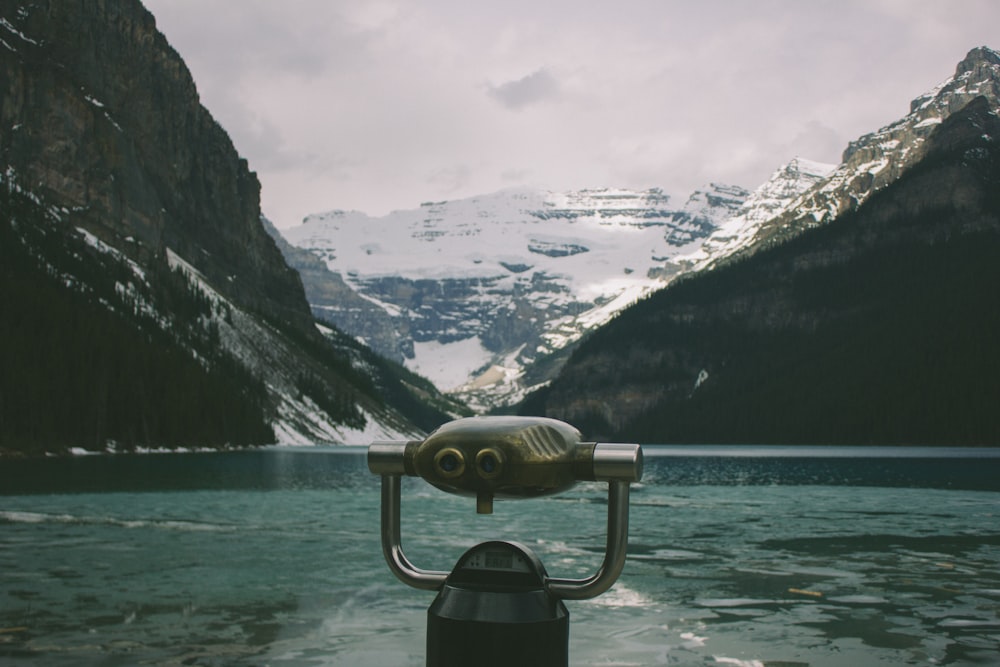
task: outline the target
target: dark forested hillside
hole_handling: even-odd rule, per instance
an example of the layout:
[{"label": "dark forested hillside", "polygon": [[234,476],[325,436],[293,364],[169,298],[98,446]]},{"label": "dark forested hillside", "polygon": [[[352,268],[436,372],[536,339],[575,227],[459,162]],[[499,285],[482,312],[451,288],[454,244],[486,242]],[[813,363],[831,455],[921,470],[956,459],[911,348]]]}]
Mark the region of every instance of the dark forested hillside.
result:
[{"label": "dark forested hillside", "polygon": [[[54,452],[70,446],[99,450],[110,444],[126,450],[138,445],[166,447],[269,443],[276,437],[267,420],[266,393],[262,383],[218,351],[218,333],[207,316],[212,305],[179,274],[171,274],[163,260],[158,299],[172,306],[172,335],[167,335],[151,315],[143,313],[115,287],[127,283],[130,266],[87,246],[84,242],[54,233],[32,201],[0,187],[0,369],[0,451],[30,453]],[[86,290],[73,289],[66,281],[87,284]],[[198,363],[191,350],[212,364]]]},{"label": "dark forested hillside", "polygon": [[930,138],[925,158],[854,212],[766,252],[676,284],[631,308],[580,346],[557,380],[522,404],[521,413],[546,415],[572,422],[592,436],[665,443],[1000,444],[1000,257],[1000,121],[986,99],[979,98],[944,122]]}]

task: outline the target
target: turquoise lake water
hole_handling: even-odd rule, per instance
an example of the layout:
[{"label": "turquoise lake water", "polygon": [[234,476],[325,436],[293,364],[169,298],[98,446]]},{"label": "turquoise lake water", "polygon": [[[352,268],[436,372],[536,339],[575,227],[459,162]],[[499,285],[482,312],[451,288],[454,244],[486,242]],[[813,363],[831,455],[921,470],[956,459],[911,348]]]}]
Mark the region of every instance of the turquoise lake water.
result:
[{"label": "turquoise lake water", "polygon": [[[629,560],[613,590],[592,601],[566,602],[571,615],[570,662],[574,665],[733,665],[737,666],[1000,665],[1000,450],[646,447],[646,475],[632,492]],[[179,665],[367,666],[424,665],[426,611],[435,594],[407,588],[387,571],[379,544],[379,481],[367,471],[362,448],[301,448],[222,453],[87,457],[0,462],[0,665]],[[408,557],[421,568],[449,570],[467,547],[489,539],[515,539],[535,549],[553,577],[584,577],[596,570],[603,553],[607,487],[584,483],[557,497],[497,502],[493,516],[476,515],[473,499],[449,496],[416,479],[403,481],[403,540]]]}]

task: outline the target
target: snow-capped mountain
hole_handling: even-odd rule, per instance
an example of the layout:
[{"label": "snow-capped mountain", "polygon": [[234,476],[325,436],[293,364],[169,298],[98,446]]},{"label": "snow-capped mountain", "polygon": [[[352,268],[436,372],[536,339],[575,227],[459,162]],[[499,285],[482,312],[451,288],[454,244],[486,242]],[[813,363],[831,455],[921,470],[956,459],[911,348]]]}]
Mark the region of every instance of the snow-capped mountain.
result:
[{"label": "snow-capped mountain", "polygon": [[[555,193],[519,188],[457,201],[428,203],[415,210],[395,212],[377,219],[358,212],[335,211],[308,217],[302,225],[283,232],[288,242],[321,258],[329,269],[383,313],[382,317],[357,318],[358,303],[341,308],[331,303],[319,305],[310,297],[316,313],[433,380],[439,387],[457,391],[480,404],[496,404],[496,394],[510,395],[522,389],[516,379],[527,364],[578,339],[584,331],[607,321],[614,313],[667,282],[681,269],[673,259],[691,253],[743,204],[748,192],[740,188],[715,184],[693,194],[679,207],[661,190],[638,191],[609,189]],[[392,336],[384,336],[384,315],[392,321]]]},{"label": "snow-capped mountain", "polygon": [[419,210],[397,211],[379,219],[357,212],[336,211],[310,216],[300,226],[284,231],[285,240],[326,263],[321,273],[311,263],[286,257],[301,271],[313,312],[427,377],[479,409],[511,404],[558,369],[558,361],[528,378],[524,371],[534,363],[553,356],[639,299],[686,272],[701,270],[755,241],[758,228],[833,171],[835,167],[798,158],[781,168],[753,194],[739,187],[714,184],[689,196],[680,208],[662,190],[635,191],[615,189],[587,190],[559,193],[516,188],[460,201],[425,203]]},{"label": "snow-capped mountain", "polygon": [[774,172],[769,180],[752,193],[733,217],[725,222],[692,254],[677,259],[683,262],[691,262],[690,270],[701,270],[709,267],[742,249],[753,245],[762,226],[783,214],[797,201],[798,197],[826,179],[836,170],[836,165],[821,163],[800,158],[796,158]]},{"label": "snow-capped mountain", "polygon": [[[457,201],[424,204],[420,209],[371,218],[362,213],[338,211],[308,217],[301,226],[283,232],[292,245],[311,252],[326,264],[320,272],[302,273],[313,312],[433,380],[442,389],[456,393],[477,409],[511,403],[534,384],[546,381],[558,363],[528,379],[523,371],[534,363],[551,357],[643,296],[662,287],[681,274],[713,268],[721,262],[777,243],[855,208],[922,158],[925,139],[945,118],[979,96],[1000,100],[1000,53],[983,47],[971,50],[951,78],[913,101],[907,117],[849,143],[840,165],[827,165],[797,158],[775,171],[771,178],[752,193],[736,187],[715,185],[693,195],[678,209],[662,191],[590,190],[566,193],[513,190]],[[330,293],[351,298],[324,298]]]},{"label": "snow-capped mountain", "polygon": [[898,179],[906,169],[922,158],[926,139],[941,122],[977,97],[986,97],[996,107],[1000,98],[1000,53],[987,47],[979,47],[971,50],[958,65],[954,75],[911,102],[909,113],[899,120],[850,142],[839,165],[826,165],[797,158],[777,171],[769,181],[748,197],[742,210],[733,218],[727,221],[695,252],[683,259],[692,262],[691,270],[706,269],[735,254],[749,253],[782,241],[806,229],[832,220],[842,213],[856,208],[875,192]]}]

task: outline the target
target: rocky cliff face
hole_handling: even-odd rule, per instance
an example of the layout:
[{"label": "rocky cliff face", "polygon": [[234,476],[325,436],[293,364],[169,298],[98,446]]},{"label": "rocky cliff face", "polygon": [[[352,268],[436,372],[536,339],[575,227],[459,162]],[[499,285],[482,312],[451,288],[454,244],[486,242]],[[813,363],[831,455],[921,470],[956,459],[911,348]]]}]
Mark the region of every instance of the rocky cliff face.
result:
[{"label": "rocky cliff face", "polygon": [[751,249],[770,246],[815,225],[832,220],[842,213],[855,209],[870,196],[893,182],[912,165],[920,161],[925,153],[927,139],[938,126],[953,113],[964,108],[974,99],[981,96],[991,100],[1000,100],[1000,53],[987,47],[979,47],[971,50],[957,66],[955,74],[930,91],[911,102],[909,113],[898,121],[865,135],[850,143],[844,153],[841,164],[823,180],[789,204],[786,211],[761,225]]},{"label": "rocky cliff face", "polygon": [[227,134],[201,105],[195,86],[183,61],[157,30],[153,16],[137,1],[39,2],[5,2],[1,27],[3,64],[0,74],[0,154],[7,170],[20,184],[66,208],[65,220],[132,254],[154,254],[168,247],[186,259],[226,295],[251,308],[300,327],[311,324],[298,276],[286,264],[259,222],[259,182],[233,146]]},{"label": "rocky cliff face", "polygon": [[796,158],[775,171],[769,180],[756,189],[730,219],[724,221],[704,242],[694,253],[677,259],[687,272],[698,271],[715,266],[757,243],[762,228],[788,211],[803,193],[810,191],[827,178],[837,167],[800,158]]},{"label": "rocky cliff face", "polygon": [[325,262],[313,253],[289,244],[278,230],[265,218],[264,227],[273,238],[289,266],[297,271],[303,282],[306,297],[315,317],[320,320],[334,324],[387,357],[400,360],[413,356],[412,340],[407,329],[399,330],[400,324],[384,308],[362,295],[346,283],[340,274],[330,270]]},{"label": "rocky cliff face", "polygon": [[[89,297],[72,309],[79,319],[96,307],[109,311],[137,356],[156,357],[164,346],[211,373],[241,378],[227,385],[253,384],[266,394],[262,412],[280,443],[361,441],[421,433],[449,417],[425,401],[434,399],[433,388],[382,361],[351,339],[327,327],[321,334],[309,309],[298,273],[288,266],[260,220],[259,181],[199,99],[189,71],[138,0],[0,1],[0,184],[5,194],[2,220],[6,237],[20,247],[12,256],[27,266],[35,262],[48,277],[59,276],[63,288]],[[99,427],[100,436],[156,445],[157,432],[141,426],[122,437]],[[152,424],[157,401],[144,402],[137,421]],[[109,364],[121,365],[124,375],[141,372],[109,352]],[[29,280],[26,274],[4,274],[4,288]],[[73,378],[84,389],[97,377]],[[128,328],[145,332],[137,339],[123,331]],[[94,364],[93,373],[101,374],[108,365]],[[163,373],[143,386],[165,382]],[[183,429],[170,437],[183,441]],[[83,389],[80,400],[91,401]]]}]

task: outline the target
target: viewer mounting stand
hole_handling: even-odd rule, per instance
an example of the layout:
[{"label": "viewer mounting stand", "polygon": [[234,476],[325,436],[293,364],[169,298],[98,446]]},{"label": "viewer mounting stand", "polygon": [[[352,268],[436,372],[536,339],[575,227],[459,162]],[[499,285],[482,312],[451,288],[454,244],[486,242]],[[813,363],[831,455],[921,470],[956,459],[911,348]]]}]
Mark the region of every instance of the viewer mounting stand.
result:
[{"label": "viewer mounting stand", "polygon": [[[630,483],[641,480],[643,457],[638,444],[580,443],[580,433],[570,425],[553,419],[522,417],[475,417],[446,423],[422,441],[372,443],[368,451],[368,469],[382,477],[381,506],[381,535],[383,552],[391,571],[404,583],[419,589],[440,591],[428,612],[427,667],[512,665],[546,667],[568,665],[568,613],[562,601],[588,599],[606,592],[621,574],[626,558]],[[402,551],[400,510],[401,476],[418,476],[445,492],[475,496],[478,513],[492,513],[494,498],[527,498],[559,493],[582,481],[608,482],[607,538],[603,562],[596,573],[584,579],[550,578],[538,557],[521,543],[488,541],[466,551],[451,572],[426,570],[413,566]]]}]

